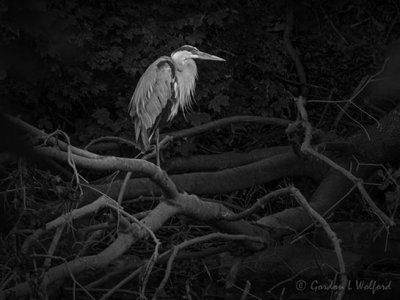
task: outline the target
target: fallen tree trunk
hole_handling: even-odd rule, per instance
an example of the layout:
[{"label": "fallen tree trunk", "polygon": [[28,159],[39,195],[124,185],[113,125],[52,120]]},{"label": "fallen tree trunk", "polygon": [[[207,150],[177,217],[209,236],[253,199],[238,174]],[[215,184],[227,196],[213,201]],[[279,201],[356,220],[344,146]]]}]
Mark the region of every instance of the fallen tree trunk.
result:
[{"label": "fallen tree trunk", "polygon": [[186,157],[175,158],[166,162],[165,169],[168,173],[187,172],[195,172],[216,171],[245,165],[280,154],[286,153],[292,150],[290,146],[279,146],[270,148],[256,149],[246,153],[240,153],[232,152],[213,155],[197,155]]},{"label": "fallen tree trunk", "polygon": [[[322,178],[323,173],[327,168],[320,168],[320,163],[312,163],[299,157],[291,151],[283,154],[277,155],[249,164],[239,167],[224,170],[217,172],[208,172],[192,173],[170,176],[171,180],[176,184],[178,190],[199,195],[225,193],[231,192],[247,188],[252,186],[269,182],[283,177],[294,176],[302,176],[316,178],[314,179]],[[133,198],[141,196],[157,196],[161,194],[159,188],[148,179],[140,178],[134,178],[129,181],[125,191],[124,199]],[[85,189],[82,201],[83,205],[97,198],[100,194],[95,189],[104,193],[113,198],[117,197],[123,182],[121,181],[116,181],[111,184],[106,184],[93,186],[93,189]]]},{"label": "fallen tree trunk", "polygon": [[[352,172],[356,177],[364,179],[380,166],[367,164],[371,162],[382,164],[391,161],[399,161],[400,143],[400,104],[398,107],[386,115],[380,122],[380,127],[374,126],[366,127],[367,135],[365,131],[360,131],[348,139],[360,153],[356,160],[352,158],[345,158],[337,159],[340,165],[344,167],[348,170],[353,170]],[[319,213],[323,214],[338,201],[348,193],[350,189],[354,188],[354,183],[336,170],[331,169],[316,190],[313,195],[310,201],[311,206]],[[308,214],[300,207],[295,208],[291,208],[263,218],[258,221],[259,223],[272,228],[290,228],[292,232],[298,232],[313,223]],[[366,165],[358,165],[360,161],[365,161]]]}]

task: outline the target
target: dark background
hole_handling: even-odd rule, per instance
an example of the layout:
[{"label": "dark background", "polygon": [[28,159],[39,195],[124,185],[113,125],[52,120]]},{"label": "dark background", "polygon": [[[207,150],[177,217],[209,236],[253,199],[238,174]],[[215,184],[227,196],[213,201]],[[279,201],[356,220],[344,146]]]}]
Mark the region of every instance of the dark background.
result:
[{"label": "dark background", "polygon": [[[11,113],[20,115],[23,119],[48,132],[61,129],[68,133],[75,145],[82,145],[97,137],[111,135],[133,139],[133,126],[127,115],[127,106],[137,81],[147,66],[159,56],[167,55],[183,44],[191,44],[202,50],[225,58],[227,63],[199,62],[199,81],[196,91],[197,103],[188,118],[177,117],[172,128],[184,128],[227,116],[247,114],[295,119],[296,113],[290,97],[298,94],[298,81],[293,62],[285,51],[282,40],[282,29],[285,19],[285,1],[64,1],[2,1],[2,39],[0,73],[0,89],[2,104]],[[296,1],[288,5],[295,5],[295,28],[293,42],[301,56],[307,73],[311,99],[340,99],[348,97],[362,77],[375,71],[383,61],[389,45],[397,38],[398,26],[393,22],[398,14],[394,1],[303,1]],[[268,139],[259,139],[266,134],[264,127],[248,125],[238,125],[230,130],[222,129],[200,138],[202,146],[212,151],[223,151],[235,149],[247,150],[259,145],[284,141],[286,136],[271,134]],[[328,130],[332,120],[319,120],[325,106],[319,104],[309,107],[311,120]],[[194,152],[201,152],[196,139],[181,145],[177,151],[184,155]],[[326,117],[338,113],[338,107],[330,106]]]},{"label": "dark background", "polygon": [[[293,60],[286,51],[283,39],[287,7],[294,10],[294,25],[291,41],[300,55],[307,76],[308,100],[347,100],[365,76],[376,73],[390,53],[395,56],[400,29],[398,1],[319,1],[230,1],[216,0],[194,1],[187,0],[141,1],[121,0],[97,1],[39,0],[13,1],[0,1],[1,24],[0,65],[0,112],[14,115],[50,134],[59,129],[68,134],[74,146],[83,147],[93,139],[105,136],[115,136],[133,140],[134,128],[126,110],[137,82],[149,64],[162,55],[168,55],[182,45],[189,44],[209,53],[225,58],[226,63],[198,61],[199,78],[192,112],[184,117],[181,113],[162,132],[189,128],[228,116],[249,115],[295,120],[298,112],[292,98],[299,95],[301,87]],[[70,209],[80,200],[69,165],[44,167],[14,161],[2,168],[1,187],[7,190],[1,210],[2,235],[12,228],[36,229]],[[264,147],[290,144],[284,128],[250,123],[235,123],[197,136],[176,141],[162,152],[165,160],[195,154],[214,154],[232,151],[245,152]],[[351,107],[335,129],[333,124],[344,102],[334,104],[309,101],[307,108],[310,122],[328,141],[334,128],[338,138],[350,136],[360,129],[359,123],[367,126],[375,122],[370,116],[380,118],[385,113],[381,106],[388,95],[366,98],[359,105],[364,111]],[[239,208],[249,207],[259,197],[276,188],[293,182],[309,197],[315,186],[311,179],[284,178],[279,181],[213,197],[218,201],[233,202]],[[169,286],[179,296],[184,294],[186,277],[193,276],[197,291],[201,296],[207,285],[219,285],[204,271],[202,263],[185,260],[177,264]],[[213,229],[196,223],[193,227],[183,219],[176,218],[157,232],[162,238],[163,245],[168,247],[194,236],[200,236]],[[30,141],[24,139],[20,129],[14,127],[0,114],[0,149],[29,158],[31,149]],[[360,205],[360,196],[353,196],[336,212],[333,221],[377,221],[365,206]],[[2,261],[24,274],[30,270],[20,266],[20,253],[14,249],[14,242],[2,236]],[[374,179],[383,190],[368,188],[380,206],[385,206],[385,199],[395,203],[395,195],[384,191],[390,184],[382,182],[386,175],[379,174]],[[97,145],[89,150],[97,153],[133,157],[139,152],[131,146],[102,147]],[[294,206],[294,200],[287,197],[264,209],[269,214]],[[135,255],[147,260],[152,253],[148,241],[142,241],[135,248]],[[72,254],[65,250],[74,243],[73,232],[61,240],[60,252],[65,258]],[[381,95],[394,87],[371,85],[363,92]],[[113,236],[108,234],[89,253],[98,253],[112,242]],[[80,170],[86,179],[94,180],[110,174]],[[99,223],[107,219],[106,213],[100,213],[86,223]],[[387,69],[398,70],[399,63],[394,58]],[[148,204],[137,204],[140,211],[150,209]],[[210,259],[215,272],[221,264]],[[15,282],[24,281],[22,274]],[[346,223],[341,230],[348,232]],[[66,174],[57,173],[61,168]],[[161,277],[160,267],[156,276]],[[398,171],[392,175],[398,179]],[[272,277],[271,286],[276,283]]]}]

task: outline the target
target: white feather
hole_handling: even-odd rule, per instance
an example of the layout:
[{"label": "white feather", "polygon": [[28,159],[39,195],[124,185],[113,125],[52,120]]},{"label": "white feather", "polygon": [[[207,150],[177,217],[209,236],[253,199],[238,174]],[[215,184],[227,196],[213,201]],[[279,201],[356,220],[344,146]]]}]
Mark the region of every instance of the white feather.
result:
[{"label": "white feather", "polygon": [[177,66],[176,72],[175,74],[177,82],[178,89],[178,93],[176,93],[176,103],[173,104],[168,120],[170,120],[174,118],[178,112],[179,108],[182,110],[184,117],[186,112],[190,110],[192,107],[193,102],[197,76],[197,68],[196,64],[193,59],[190,58],[191,53],[186,51],[185,51],[175,53],[172,57]]}]

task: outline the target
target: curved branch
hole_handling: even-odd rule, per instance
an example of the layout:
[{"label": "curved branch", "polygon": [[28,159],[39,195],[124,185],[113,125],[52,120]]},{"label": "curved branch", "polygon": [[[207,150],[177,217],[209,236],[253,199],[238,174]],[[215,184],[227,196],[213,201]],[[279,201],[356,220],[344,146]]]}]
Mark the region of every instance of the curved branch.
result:
[{"label": "curved branch", "polygon": [[216,239],[220,239],[236,241],[242,241],[244,240],[256,242],[263,244],[264,240],[261,238],[252,236],[242,235],[236,235],[217,233],[212,233],[207,235],[195,238],[185,241],[174,247],[170,256],[168,260],[166,269],[165,274],[159,286],[156,290],[152,299],[155,300],[163,290],[167,282],[170,275],[172,269],[173,263],[179,251],[194,244],[201,243],[207,241]]},{"label": "curved branch", "polygon": [[[178,191],[175,185],[167,175],[167,173],[152,163],[141,159],[133,159],[110,156],[97,156],[98,158],[94,159],[83,157],[73,154],[71,154],[72,158],[77,166],[93,170],[103,171],[118,170],[130,172],[137,175],[147,177],[157,184],[167,199],[173,199],[178,196]],[[68,161],[68,154],[55,148],[36,148],[35,150],[40,154],[66,162]]]},{"label": "curved branch", "polygon": [[233,215],[231,215],[223,216],[223,219],[227,221],[234,221],[238,220],[243,219],[251,215],[261,208],[264,208],[265,204],[271,200],[282,195],[285,195],[291,193],[291,187],[286,187],[288,188],[284,188],[273,191],[264,196],[256,201],[251,207],[240,213]]},{"label": "curved branch", "polygon": [[[142,228],[138,225],[134,224],[136,230],[134,232],[130,231],[126,233],[120,232],[114,242],[105,249],[96,255],[92,255],[83,257],[79,257],[67,263],[63,263],[50,269],[44,274],[42,284],[44,288],[49,287],[52,283],[57,282],[66,278],[71,274],[78,274],[86,271],[99,270],[104,268],[111,262],[118,258],[125,252],[138,240],[148,236],[148,231]],[[179,212],[179,208],[176,206],[169,205],[165,202],[161,202],[158,206],[151,211],[142,221],[150,230],[155,231],[161,227],[169,218],[175,215]],[[21,298],[32,293],[32,285],[28,282],[24,282],[6,290],[0,291],[0,299],[10,299]]]},{"label": "curved branch", "polygon": [[[321,215],[324,216],[343,199],[354,189],[353,183],[339,172],[334,169],[331,169],[322,181],[310,199],[310,206]],[[274,237],[278,237],[300,231],[313,224],[312,220],[306,211],[301,207],[293,207],[262,218],[256,222],[265,226],[273,228],[280,228],[280,230],[276,231]],[[364,166],[358,169],[353,175],[363,178],[371,174],[376,168]],[[355,163],[349,159],[340,161],[340,165],[349,167],[351,165]]]},{"label": "curved branch", "polygon": [[[98,254],[84,257],[80,257],[66,263],[63,263],[52,268],[44,274],[42,283],[43,289],[55,282],[61,281],[72,274],[76,274],[92,270],[99,270],[104,268],[111,262],[119,257],[131,247],[138,240],[149,236],[149,230],[155,232],[170,218],[179,213],[196,218],[219,228],[229,233],[242,234],[253,236],[252,240],[247,243],[250,248],[256,250],[260,249],[263,246],[253,240],[270,242],[270,232],[244,221],[234,222],[217,221],[221,214],[231,214],[231,212],[219,204],[209,202],[201,201],[197,196],[184,194],[178,194],[173,205],[171,205],[166,202],[161,202],[141,221],[147,228],[147,230],[136,224],[131,225],[132,229],[127,232],[120,232],[112,244]],[[18,284],[14,287],[0,292],[0,299],[17,298],[21,298],[32,293],[32,285],[28,282]],[[54,222],[50,222],[47,228],[54,228],[63,224],[66,218],[58,218]],[[73,215],[77,217],[86,211],[81,209],[73,210]],[[111,204],[115,205],[114,200]]]},{"label": "curved branch", "polygon": [[136,150],[137,146],[134,142],[120,137],[112,136],[104,136],[92,140],[83,148],[86,150],[92,146],[93,145],[102,142],[114,142],[128,145],[135,148]]},{"label": "curved branch", "polygon": [[97,200],[90,204],[80,208],[74,210],[69,213],[63,215],[46,224],[44,227],[37,230],[26,239],[23,244],[21,250],[22,253],[27,254],[29,246],[35,241],[39,240],[40,237],[45,233],[73,220],[80,218],[88,214],[93,213],[103,207],[107,206],[107,204],[114,201],[107,197],[101,197],[97,199]]},{"label": "curved branch", "polygon": [[[304,176],[316,178],[317,180],[321,178],[326,169],[320,167],[320,163],[312,163],[302,159],[292,152],[288,152],[265,159],[246,165],[217,172],[204,172],[175,175],[170,176],[171,180],[175,183],[179,190],[199,195],[221,193],[226,193],[243,189],[254,185],[266,183],[283,177],[292,176]],[[161,191],[158,187],[148,180],[143,178],[136,178],[129,181],[124,195],[124,199],[134,198],[139,196],[160,195]],[[97,186],[93,188],[108,194],[111,198],[116,198],[121,188],[122,181],[115,181],[112,185],[108,184]],[[82,202],[87,203],[97,198],[98,194],[91,189],[85,189]]]},{"label": "curved branch", "polygon": [[325,219],[317,212],[312,208],[303,195],[298,189],[294,187],[290,187],[291,192],[302,207],[308,212],[310,216],[314,217],[321,225],[324,230],[333,243],[336,255],[337,255],[338,263],[340,270],[341,283],[338,291],[337,298],[335,298],[339,300],[343,298],[348,282],[348,278],[346,274],[345,262],[344,261],[342,249],[340,245],[341,241],[338,238],[336,234],[331,228]]},{"label": "curved branch", "polygon": [[353,175],[352,172],[340,166],[332,160],[326,156],[314,150],[311,145],[312,131],[312,126],[308,120],[308,116],[307,112],[305,108],[305,99],[301,96],[295,101],[301,118],[302,124],[305,129],[305,137],[303,142],[301,146],[301,151],[304,153],[314,157],[321,161],[322,161],[334,169],[341,173],[354,183],[367,203],[368,203],[372,210],[385,225],[390,226],[394,226],[395,224],[393,220],[386,215],[383,211],[378,208],[369,195],[366,190],[361,179]]},{"label": "curved branch", "polygon": [[288,53],[294,62],[301,86],[301,96],[308,97],[308,91],[306,75],[304,67],[298,54],[291,41],[291,35],[293,27],[294,19],[294,15],[293,8],[295,5],[295,3],[289,3],[287,6],[286,20],[286,24],[283,37],[284,44]]},{"label": "curved branch", "polygon": [[75,154],[81,156],[89,158],[99,158],[99,156],[98,155],[82,149],[69,145],[66,143],[60,140],[50,136],[50,135],[39,129],[25,122],[20,119],[13,117],[9,115],[5,115],[5,118],[12,122],[16,125],[32,135],[37,136],[41,138],[46,139],[47,143],[50,143],[51,145],[55,145],[59,146],[62,150],[67,151],[68,147],[70,147],[71,151]]}]

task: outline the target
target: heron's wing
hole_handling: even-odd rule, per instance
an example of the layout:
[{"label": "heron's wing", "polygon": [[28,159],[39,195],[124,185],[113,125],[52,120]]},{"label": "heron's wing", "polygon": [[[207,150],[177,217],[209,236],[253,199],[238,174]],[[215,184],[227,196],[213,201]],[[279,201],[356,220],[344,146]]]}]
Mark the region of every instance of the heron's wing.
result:
[{"label": "heron's wing", "polygon": [[173,97],[174,89],[175,65],[170,57],[163,56],[150,65],[140,79],[137,85],[129,105],[129,115],[134,118],[135,126],[135,138],[138,145],[142,150],[146,150],[150,147],[149,140],[149,131],[152,129],[161,113],[162,113],[168,102]]}]

